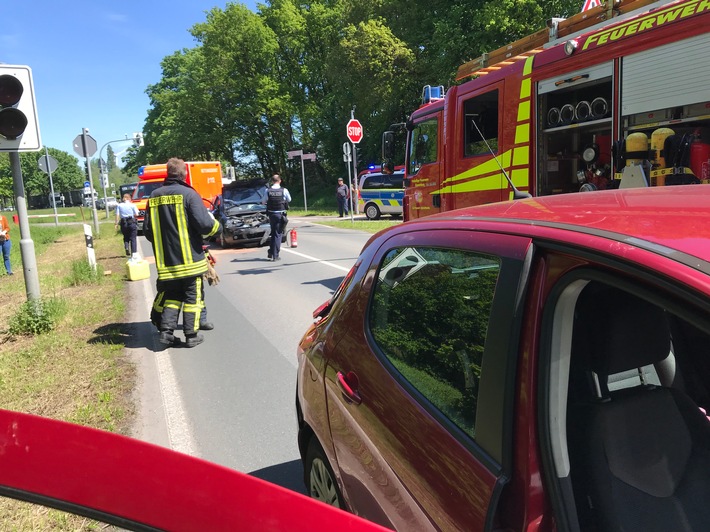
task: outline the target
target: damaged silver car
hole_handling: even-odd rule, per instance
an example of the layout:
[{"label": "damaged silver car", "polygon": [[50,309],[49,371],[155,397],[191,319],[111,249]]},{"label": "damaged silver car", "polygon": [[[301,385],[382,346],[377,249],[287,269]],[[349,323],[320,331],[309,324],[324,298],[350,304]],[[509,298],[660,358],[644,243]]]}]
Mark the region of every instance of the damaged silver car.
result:
[{"label": "damaged silver car", "polygon": [[224,186],[222,194],[216,199],[213,214],[222,226],[222,232],[217,238],[217,243],[223,248],[231,246],[250,244],[264,245],[268,243],[270,235],[270,226],[265,206],[267,190],[266,182],[263,178],[245,181],[235,181]]}]

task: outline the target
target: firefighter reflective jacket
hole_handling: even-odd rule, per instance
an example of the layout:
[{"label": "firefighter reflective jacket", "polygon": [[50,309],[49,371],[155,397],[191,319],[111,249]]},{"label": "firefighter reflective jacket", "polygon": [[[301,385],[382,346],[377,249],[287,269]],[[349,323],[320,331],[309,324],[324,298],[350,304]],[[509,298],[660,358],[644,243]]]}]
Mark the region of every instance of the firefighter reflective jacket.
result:
[{"label": "firefighter reflective jacket", "polygon": [[158,276],[159,280],[179,279],[201,275],[207,271],[207,264],[202,247],[204,238],[219,233],[220,225],[211,215],[204,205],[200,195],[191,187],[182,180],[172,177],[167,177],[162,186],[155,190],[148,201],[144,221],[144,233],[147,239],[152,242]]}]

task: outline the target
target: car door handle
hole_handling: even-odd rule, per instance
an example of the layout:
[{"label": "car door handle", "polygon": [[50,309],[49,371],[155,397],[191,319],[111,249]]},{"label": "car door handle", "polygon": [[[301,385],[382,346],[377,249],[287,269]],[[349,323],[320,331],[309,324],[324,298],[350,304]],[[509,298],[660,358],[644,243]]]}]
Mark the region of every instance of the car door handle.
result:
[{"label": "car door handle", "polygon": [[337,372],[337,381],[340,391],[352,402],[357,405],[361,404],[362,400],[359,391],[359,381],[357,375],[351,371],[345,375],[341,372]]}]

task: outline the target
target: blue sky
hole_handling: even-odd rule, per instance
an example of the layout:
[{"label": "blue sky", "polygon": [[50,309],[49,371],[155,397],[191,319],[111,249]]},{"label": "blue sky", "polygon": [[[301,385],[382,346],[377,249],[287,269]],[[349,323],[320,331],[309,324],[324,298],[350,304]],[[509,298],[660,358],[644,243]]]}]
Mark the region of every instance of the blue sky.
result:
[{"label": "blue sky", "polygon": [[[89,0],[75,0],[68,2],[53,0],[14,0],[3,3],[0,28],[0,63],[27,65],[32,69],[40,128],[43,145],[75,154],[71,141],[86,127],[100,149],[106,143],[142,130],[149,105],[145,89],[161,79],[160,61],[179,49],[194,47],[196,43],[188,31],[192,26],[207,19],[205,13],[214,7],[224,8],[226,1],[212,0],[125,0],[121,1]],[[116,154],[131,144],[127,142],[111,144]],[[255,10],[256,1],[251,0],[240,2]]]}]

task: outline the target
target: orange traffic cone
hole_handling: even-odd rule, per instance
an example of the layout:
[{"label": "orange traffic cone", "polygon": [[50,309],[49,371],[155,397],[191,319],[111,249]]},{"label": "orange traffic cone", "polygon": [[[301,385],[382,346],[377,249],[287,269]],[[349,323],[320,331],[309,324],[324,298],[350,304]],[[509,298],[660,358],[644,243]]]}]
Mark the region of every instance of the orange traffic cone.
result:
[{"label": "orange traffic cone", "polygon": [[291,248],[295,248],[298,247],[297,234],[297,232],[295,228],[294,228],[289,231],[290,238],[289,239]]}]

